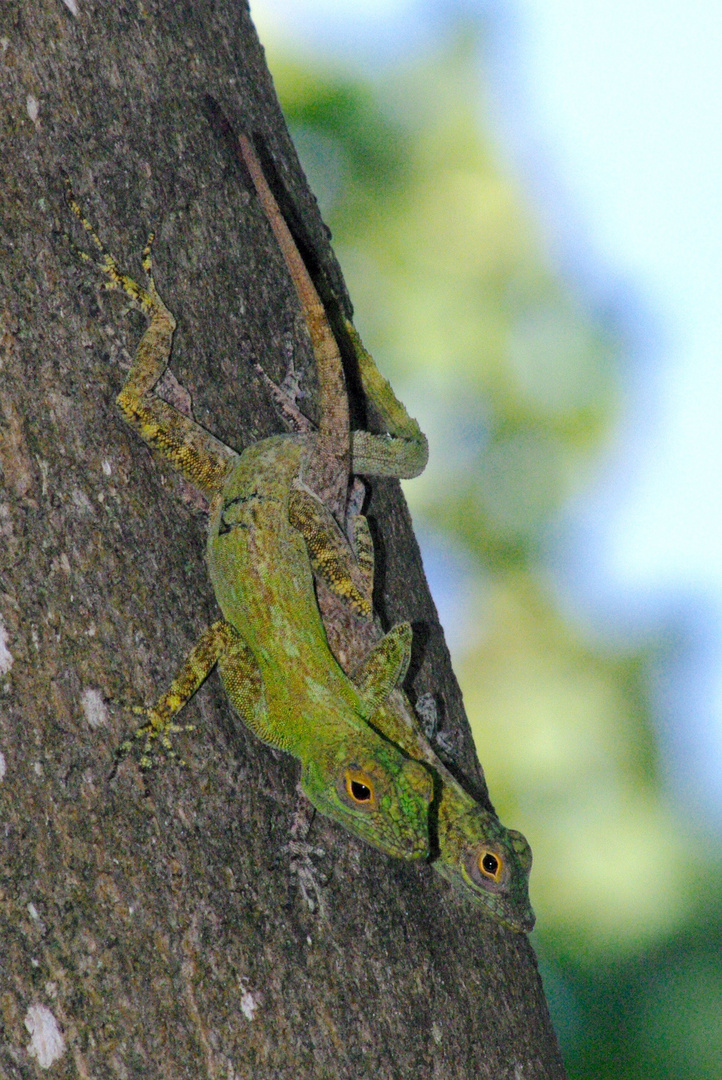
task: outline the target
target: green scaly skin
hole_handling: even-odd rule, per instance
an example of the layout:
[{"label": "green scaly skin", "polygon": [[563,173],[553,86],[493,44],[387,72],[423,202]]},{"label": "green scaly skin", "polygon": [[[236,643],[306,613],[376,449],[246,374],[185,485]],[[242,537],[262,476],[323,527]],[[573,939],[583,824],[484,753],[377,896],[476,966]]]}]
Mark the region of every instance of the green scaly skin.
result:
[{"label": "green scaly skin", "polygon": [[[313,593],[311,570],[304,543],[288,523],[289,488],[303,469],[317,439],[287,436],[266,440],[247,449],[240,457],[204,429],[156,396],[153,390],[169,363],[175,320],[158,293],[152,274],[150,237],[142,258],[149,285],[144,288],[120,271],[80,207],[67,183],[70,208],[90,237],[99,256],[79,255],[107,275],[106,287],[123,290],[150,321],[117,401],[126,419],[146,441],[209,499],[212,508],[209,553],[211,574],[224,618],[206,630],[164,695],[146,712],[147,722],[134,735],[143,742],[141,766],[149,767],[159,746],[172,754],[170,734],[178,729],[173,719],[217,663],[230,698],[246,724],[266,741],[295,755],[302,764],[302,788],[316,807],[368,843],[393,856],[412,860],[429,855],[428,809],[434,791],[430,772],[383,738],[364,722],[397,682],[403,666],[394,634],[380,644],[377,680],[362,694],[343,672],[328,647]],[[119,750],[126,753],[134,743],[128,739]]]},{"label": "green scaly skin", "polygon": [[[430,773],[379,736],[365,723],[376,707],[376,698],[389,692],[388,679],[396,682],[398,667],[384,658],[382,679],[362,695],[331,655],[315,598],[310,564],[302,538],[288,521],[289,495],[315,437],[279,436],[248,447],[229,476],[209,527],[208,564],[218,603],[227,622],[237,631],[254,657],[263,688],[265,712],[252,726],[265,741],[291,753],[303,763],[302,788],[313,804],[370,843],[393,855],[412,859],[428,854],[427,812],[433,789]],[[349,770],[375,790],[374,806],[351,805],[343,779]],[[247,722],[249,714],[244,685],[239,692],[233,682],[234,668],[220,659],[220,673],[230,699]]]},{"label": "green scaly skin", "polygon": [[[429,817],[432,840],[432,866],[461,895],[506,927],[517,932],[530,932],[536,920],[529,899],[529,878],[532,861],[531,849],[522,833],[504,827],[496,816],[477,802],[459,783],[436,754],[423,734],[412,706],[403,691],[397,687],[376,709],[370,719],[372,726],[411,756],[430,767],[434,776],[435,794]],[[347,600],[332,592],[323,580],[317,580],[317,595],[331,649],[363,692],[369,670],[374,668],[375,649],[382,634],[377,624],[353,613]]]}]

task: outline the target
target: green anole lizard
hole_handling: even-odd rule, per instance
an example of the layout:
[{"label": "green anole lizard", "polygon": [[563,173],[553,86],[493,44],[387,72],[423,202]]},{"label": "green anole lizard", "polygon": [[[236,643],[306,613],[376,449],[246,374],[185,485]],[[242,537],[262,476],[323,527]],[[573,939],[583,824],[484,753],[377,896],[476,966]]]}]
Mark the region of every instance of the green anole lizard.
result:
[{"label": "green anole lizard", "polygon": [[[227,694],[243,720],[261,739],[294,755],[302,763],[301,788],[315,807],[369,843],[391,855],[412,860],[429,854],[428,809],[434,792],[431,772],[377,733],[366,722],[395,686],[408,663],[409,629],[405,624],[393,629],[378,645],[376,675],[361,691],[342,670],[329,650],[314,594],[311,568],[302,536],[289,523],[289,494],[307,464],[313,474],[315,436],[277,436],[249,446],[240,456],[152,392],[169,362],[175,320],[156,290],[151,261],[152,233],[143,253],[146,289],[122,273],[79,206],[68,183],[69,204],[99,253],[97,260],[80,251],[82,259],[96,264],[107,277],[106,287],[123,290],[150,320],[117,401],[124,416],[139,434],[210,501],[208,564],[223,617],[205,631],[166,692],[146,713],[149,720],[135,734],[144,741],[140,765],[150,766],[154,742],[170,750],[175,716],[217,664]],[[317,363],[321,369],[330,359],[317,351]]]},{"label": "green anole lizard", "polygon": [[[317,595],[331,649],[362,691],[376,679],[378,641],[384,640],[370,609],[373,580],[373,546],[365,518],[360,513],[361,488],[352,484],[352,498],[347,499],[351,475],[418,476],[427,462],[426,438],[378,371],[350,321],[345,327],[358,363],[363,388],[390,433],[384,436],[349,431],[348,405],[338,349],[327,320],[315,322],[310,305],[321,303],[267,183],[250,141],[242,134],[237,143],[288,265],[314,340],[315,352],[337,357],[338,372],[329,380],[326,367],[319,372],[322,404],[320,433],[314,445],[314,463],[293,486],[290,502],[291,521],[306,539],[317,583]],[[532,854],[523,834],[506,828],[463,789],[423,737],[411,705],[403,691],[395,687],[368,721],[387,738],[433,769],[437,791],[430,818],[435,850],[432,866],[455,887],[510,929],[528,932],[535,924],[527,890]],[[304,419],[274,386],[272,391],[287,411],[293,410],[297,426],[304,427]]]}]

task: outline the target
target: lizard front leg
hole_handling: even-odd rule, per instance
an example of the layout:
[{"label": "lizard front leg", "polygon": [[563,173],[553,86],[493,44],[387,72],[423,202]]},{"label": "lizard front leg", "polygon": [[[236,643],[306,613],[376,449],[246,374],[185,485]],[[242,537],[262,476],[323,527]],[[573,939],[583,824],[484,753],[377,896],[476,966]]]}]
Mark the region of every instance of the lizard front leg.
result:
[{"label": "lizard front leg", "polygon": [[186,658],[183,665],[168,689],[152,707],[132,710],[147,716],[147,722],[136,730],[133,737],[124,741],[117,752],[119,758],[131,752],[136,744],[134,740],[143,740],[139,761],[141,768],[148,769],[155,763],[154,744],[158,744],[171,756],[175,756],[170,737],[172,733],[182,730],[192,730],[192,726],[183,728],[174,723],[174,718],[196,692],[222,657],[234,645],[236,633],[225,620],[218,620],[206,630]]},{"label": "lizard front leg", "polygon": [[152,707],[133,710],[147,716],[147,722],[136,730],[132,739],[126,740],[118,750],[121,757],[134,749],[133,739],[144,740],[140,761],[141,768],[150,768],[154,762],[154,743],[158,742],[173,757],[170,734],[183,729],[174,723],[174,718],[200,687],[216,664],[225,690],[232,704],[245,724],[262,740],[272,745],[277,745],[276,729],[270,726],[261,675],[253,655],[236,628],[222,618],[208,628],[188,655],[183,665],[167,690]]}]

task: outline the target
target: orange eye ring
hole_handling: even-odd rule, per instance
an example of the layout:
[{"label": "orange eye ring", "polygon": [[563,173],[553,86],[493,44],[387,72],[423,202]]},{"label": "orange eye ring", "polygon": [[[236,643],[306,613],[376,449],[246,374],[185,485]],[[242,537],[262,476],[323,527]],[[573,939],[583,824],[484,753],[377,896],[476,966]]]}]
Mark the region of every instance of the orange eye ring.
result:
[{"label": "orange eye ring", "polygon": [[357,806],[372,808],[376,806],[376,796],[372,778],[364,771],[356,769],[347,769],[344,774],[345,790],[349,799]]},{"label": "orange eye ring", "polygon": [[500,883],[504,870],[504,863],[502,857],[489,849],[483,849],[479,854],[477,861],[477,865],[480,873],[485,877],[496,883]]}]

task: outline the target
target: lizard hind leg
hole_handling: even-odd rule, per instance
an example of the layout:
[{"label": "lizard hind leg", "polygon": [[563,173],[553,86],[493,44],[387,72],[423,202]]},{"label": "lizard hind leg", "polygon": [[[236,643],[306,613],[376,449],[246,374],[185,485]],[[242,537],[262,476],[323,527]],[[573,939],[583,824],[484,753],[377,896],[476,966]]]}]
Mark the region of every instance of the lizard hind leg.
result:
[{"label": "lizard hind leg", "polygon": [[175,329],[175,319],[163,303],[157,291],[152,271],[152,261],[151,250],[155,235],[154,231],[150,232],[142,254],[142,266],[148,280],[148,289],[145,289],[128,276],[122,273],[115,258],[110,254],[76,198],[69,178],[65,175],[64,179],[68,203],[72,212],[89,235],[94,246],[99,253],[100,258],[94,258],[76,245],[68,238],[75,251],[82,260],[98,267],[109,279],[105,284],[106,289],[119,289],[125,291],[135,306],[151,317],[158,314],[162,314],[171,327],[171,331]]},{"label": "lizard hind leg", "polygon": [[357,561],[347,539],[327,506],[308,488],[297,486],[291,489],[289,500],[289,523],[300,532],[305,542],[314,573],[321,577],[330,589],[348,602],[356,613],[367,619],[372,618],[373,561],[370,566],[367,540],[371,545],[370,558],[373,559],[373,548],[368,528],[356,527],[356,541],[361,540],[362,557]]},{"label": "lizard hind leg", "polygon": [[152,392],[168,366],[176,320],[158,293],[153,274],[151,253],[154,233],[150,233],[142,254],[142,266],[147,279],[145,288],[128,275],[123,273],[83,211],[66,176],[65,181],[68,202],[71,210],[89,236],[100,257],[94,258],[70,242],[80,258],[98,268],[106,277],[105,288],[125,291],[132,304],[149,317],[150,322],[138,346],[129,372],[116,400],[126,420],[150,446],[171,462],[175,469],[210,499],[219,492],[237,455],[193,420]]}]

